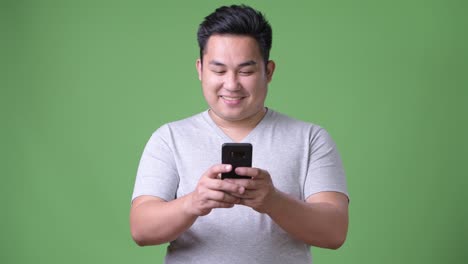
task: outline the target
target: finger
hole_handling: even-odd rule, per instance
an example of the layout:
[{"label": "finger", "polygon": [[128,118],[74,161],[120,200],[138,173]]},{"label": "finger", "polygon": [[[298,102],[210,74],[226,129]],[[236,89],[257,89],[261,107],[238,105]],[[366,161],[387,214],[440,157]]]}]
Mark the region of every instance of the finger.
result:
[{"label": "finger", "polygon": [[243,187],[247,190],[248,189],[255,189],[258,187],[256,187],[257,185],[255,181],[251,179],[225,179],[224,181],[236,184]]},{"label": "finger", "polygon": [[231,208],[237,203],[231,203],[218,201],[210,200],[206,202],[204,207],[208,208],[206,209],[223,208]]},{"label": "finger", "polygon": [[258,168],[244,167],[239,167],[235,169],[236,174],[244,176],[249,176],[253,178],[251,179],[259,179],[263,178],[266,173],[267,175],[266,171],[264,171]]},{"label": "finger", "polygon": [[254,190],[246,190],[243,195],[235,196],[241,199],[242,200],[244,200],[255,199],[257,195],[258,196],[256,191]]},{"label": "finger", "polygon": [[224,173],[229,172],[232,170],[232,165],[228,164],[218,164],[213,166],[204,174],[204,175],[209,178],[216,179],[220,173]]},{"label": "finger", "polygon": [[254,200],[250,199],[240,199],[239,203],[237,204],[247,206],[249,207],[252,207],[252,201]]},{"label": "finger", "polygon": [[210,190],[214,190],[219,191],[230,193],[236,193],[241,194],[245,191],[245,187],[242,186],[236,183],[222,180],[218,179],[212,179],[208,180],[203,183],[206,188]]},{"label": "finger", "polygon": [[210,197],[207,199],[214,201],[228,203],[232,203],[234,204],[239,202],[240,198],[234,196],[230,194],[223,192],[219,192],[211,192]]}]

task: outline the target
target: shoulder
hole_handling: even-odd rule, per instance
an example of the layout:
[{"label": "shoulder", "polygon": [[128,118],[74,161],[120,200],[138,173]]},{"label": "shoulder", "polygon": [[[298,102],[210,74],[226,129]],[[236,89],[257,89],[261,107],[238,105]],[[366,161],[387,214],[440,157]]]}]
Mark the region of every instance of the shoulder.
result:
[{"label": "shoulder", "polygon": [[203,112],[191,116],[183,119],[182,119],[166,123],[157,128],[151,135],[149,142],[157,142],[155,141],[163,142],[166,144],[173,141],[176,138],[180,138],[186,136],[190,136],[188,135],[195,131],[199,131],[203,127],[204,123]]},{"label": "shoulder", "polygon": [[203,126],[204,119],[203,114],[204,116],[204,112],[201,112],[186,118],[166,123],[158,128],[154,133],[154,134],[158,134],[165,135],[180,131],[189,131],[194,129],[198,129]]},{"label": "shoulder", "polygon": [[320,125],[310,122],[303,121],[289,116],[282,113],[272,110],[268,126],[270,126],[275,132],[275,134],[280,135],[284,139],[285,137],[294,140],[294,138],[307,139],[310,145],[314,147],[320,146],[324,144],[329,144],[334,145],[334,142],[328,131]]},{"label": "shoulder", "polygon": [[324,128],[317,124],[310,122],[303,121],[289,116],[285,114],[272,110],[268,110],[272,112],[271,113],[270,124],[278,129],[287,131],[290,133],[306,133],[312,136],[315,135],[326,132]]}]

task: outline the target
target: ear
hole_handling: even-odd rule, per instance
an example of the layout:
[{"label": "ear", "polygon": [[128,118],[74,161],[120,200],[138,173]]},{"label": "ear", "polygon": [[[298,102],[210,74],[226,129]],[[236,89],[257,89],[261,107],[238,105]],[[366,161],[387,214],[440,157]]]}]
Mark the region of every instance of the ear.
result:
[{"label": "ear", "polygon": [[196,64],[196,68],[198,73],[198,77],[201,82],[202,78],[202,63],[200,59],[197,59]]},{"label": "ear", "polygon": [[274,61],[272,60],[268,61],[268,62],[266,66],[266,70],[267,80],[269,83],[272,79],[273,74],[275,70],[275,68],[276,66]]}]

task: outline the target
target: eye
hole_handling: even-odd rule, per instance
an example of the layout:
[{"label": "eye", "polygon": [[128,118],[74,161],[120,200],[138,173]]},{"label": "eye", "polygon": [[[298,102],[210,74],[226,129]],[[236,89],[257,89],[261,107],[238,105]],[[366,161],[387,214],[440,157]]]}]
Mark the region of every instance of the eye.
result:
[{"label": "eye", "polygon": [[212,70],[212,72],[218,75],[221,75],[225,73],[227,71],[223,70]]},{"label": "eye", "polygon": [[239,73],[241,74],[239,75],[248,76],[250,75],[253,74],[253,71],[240,71]]}]

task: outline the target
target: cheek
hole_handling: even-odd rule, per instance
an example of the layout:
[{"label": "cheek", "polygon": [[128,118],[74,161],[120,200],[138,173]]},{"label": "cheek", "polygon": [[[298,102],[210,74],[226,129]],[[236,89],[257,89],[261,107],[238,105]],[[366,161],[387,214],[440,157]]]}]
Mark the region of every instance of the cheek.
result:
[{"label": "cheek", "polygon": [[203,78],[202,81],[202,88],[205,98],[210,98],[214,99],[218,97],[217,94],[221,86],[220,85],[218,80],[215,79],[217,78]]},{"label": "cheek", "polygon": [[266,93],[266,84],[264,80],[260,79],[253,79],[246,82],[244,87],[248,87],[249,93],[254,94],[258,96],[262,95]]},{"label": "cheek", "polygon": [[204,76],[203,74],[202,83],[203,87],[207,88],[208,89],[214,89],[218,87],[220,85],[221,81],[215,76],[207,74],[205,74]]}]

